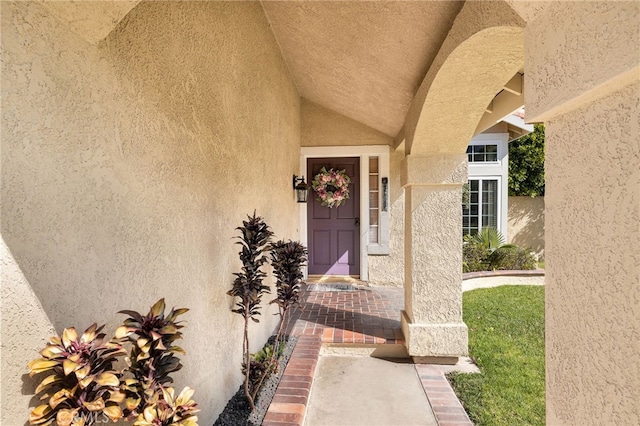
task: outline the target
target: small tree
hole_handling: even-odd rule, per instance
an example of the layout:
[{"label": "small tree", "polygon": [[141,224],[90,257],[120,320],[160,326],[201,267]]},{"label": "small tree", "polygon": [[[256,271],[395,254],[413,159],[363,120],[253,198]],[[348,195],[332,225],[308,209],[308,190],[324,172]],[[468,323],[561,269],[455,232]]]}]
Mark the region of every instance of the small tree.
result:
[{"label": "small tree", "polygon": [[544,161],[545,157],[544,148],[545,136],[544,127],[541,123],[534,126],[534,132],[524,136],[514,141],[509,144],[509,174],[508,178],[509,192],[509,196],[544,196],[545,190],[545,180]]},{"label": "small tree", "polygon": [[249,320],[259,322],[261,300],[264,293],[269,293],[270,289],[262,283],[267,274],[260,269],[268,261],[265,253],[268,249],[269,240],[273,234],[261,217],[257,217],[254,210],[253,217],[249,216],[247,221],[243,221],[243,226],[236,228],[241,234],[238,239],[242,249],[238,254],[243,265],[240,273],[234,273],[235,277],[232,288],[227,294],[240,299],[236,304],[237,308],[231,311],[244,316],[244,335],[243,344],[244,366],[243,371],[245,375],[244,391],[252,411],[255,407],[254,399],[249,386],[251,374],[251,358],[249,350],[249,337],[248,330]]},{"label": "small tree", "polygon": [[277,303],[279,309],[280,321],[273,348],[273,355],[274,359],[277,357],[280,341],[282,337],[282,331],[286,318],[287,314],[291,308],[299,304],[299,296],[300,288],[304,276],[302,269],[307,261],[307,250],[302,244],[296,241],[290,241],[286,242],[281,240],[271,245],[271,261],[276,279],[277,297],[269,303]]}]

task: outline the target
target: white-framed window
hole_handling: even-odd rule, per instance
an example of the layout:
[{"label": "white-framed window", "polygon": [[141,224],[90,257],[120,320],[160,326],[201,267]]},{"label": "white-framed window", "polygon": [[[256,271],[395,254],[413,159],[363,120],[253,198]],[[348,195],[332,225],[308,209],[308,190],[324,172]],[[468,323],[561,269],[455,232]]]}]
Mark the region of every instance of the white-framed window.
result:
[{"label": "white-framed window", "polygon": [[463,225],[462,223],[463,235],[474,235],[479,232],[485,227],[491,227],[499,229],[500,217],[500,203],[501,199],[500,188],[500,179],[495,177],[484,177],[477,179],[469,179],[468,184],[468,198],[462,207]]},{"label": "white-framed window", "polygon": [[507,239],[508,196],[507,192],[508,170],[508,133],[485,133],[476,136],[471,140],[467,148],[468,166],[468,204],[463,203],[462,207],[463,221],[463,235],[477,233],[484,227],[496,227]]},{"label": "white-framed window", "polygon": [[469,145],[466,152],[468,157],[468,163],[498,162],[498,144],[478,144],[476,145]]},{"label": "white-framed window", "polygon": [[377,244],[379,241],[379,219],[380,205],[379,164],[379,158],[376,156],[370,156],[369,159],[369,243]]}]

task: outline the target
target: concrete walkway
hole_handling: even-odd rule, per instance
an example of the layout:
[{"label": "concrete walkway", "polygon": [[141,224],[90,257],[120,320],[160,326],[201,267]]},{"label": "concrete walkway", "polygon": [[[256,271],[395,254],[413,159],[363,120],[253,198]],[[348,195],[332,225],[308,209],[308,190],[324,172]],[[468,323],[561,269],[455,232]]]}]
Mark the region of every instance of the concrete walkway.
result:
[{"label": "concrete walkway", "polygon": [[[343,283],[323,282],[308,284],[301,298],[302,309],[293,314],[287,326],[288,333],[300,339],[288,364],[273,401],[263,422],[263,426],[305,426],[408,425],[473,426],[444,375],[453,369],[469,372],[478,370],[466,357],[455,366],[415,365],[409,361],[404,348],[404,338],[400,329],[399,313],[403,306],[403,288],[368,287],[357,282]],[[506,274],[471,276],[463,284],[463,291],[509,284],[544,284],[544,273],[532,271],[519,278]]]},{"label": "concrete walkway", "polygon": [[379,426],[394,425],[417,426],[438,426],[413,364],[367,357],[330,355],[320,357],[311,391],[311,397],[306,413],[305,426],[333,426],[337,425],[362,426]]}]

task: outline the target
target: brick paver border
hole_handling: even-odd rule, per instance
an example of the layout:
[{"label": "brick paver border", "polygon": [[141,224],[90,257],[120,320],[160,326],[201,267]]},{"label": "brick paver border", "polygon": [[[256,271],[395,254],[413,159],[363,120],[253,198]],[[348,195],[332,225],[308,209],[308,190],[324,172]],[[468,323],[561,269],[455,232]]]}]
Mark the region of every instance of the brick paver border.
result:
[{"label": "brick paver border", "polygon": [[[378,345],[403,344],[404,340],[398,319],[402,304],[402,291],[361,289],[357,291],[339,292],[305,292],[301,297],[303,308],[291,317],[287,326],[288,334],[300,336],[291,356],[263,422],[262,426],[302,426],[321,349],[323,344],[374,344]],[[444,371],[440,369],[436,365],[416,364],[415,368],[439,426],[473,426],[467,415],[444,375]]]},{"label": "brick paver border", "polygon": [[415,367],[437,421],[439,426],[474,426],[449,383],[445,376],[445,372],[436,365],[424,364],[416,364]]}]

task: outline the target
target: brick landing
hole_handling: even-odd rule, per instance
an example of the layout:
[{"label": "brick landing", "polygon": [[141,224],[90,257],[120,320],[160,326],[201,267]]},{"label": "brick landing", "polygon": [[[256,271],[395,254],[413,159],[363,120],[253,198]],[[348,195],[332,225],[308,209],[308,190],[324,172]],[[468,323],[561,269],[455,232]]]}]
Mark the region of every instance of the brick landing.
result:
[{"label": "brick landing", "polygon": [[[403,290],[399,288],[375,288],[353,285],[311,284],[301,294],[301,305],[291,317],[285,326],[288,334],[300,337],[263,422],[263,426],[299,426],[303,424],[317,362],[323,344],[342,345],[374,345],[379,346],[404,344],[404,339],[400,327],[400,312],[403,308]],[[473,426],[438,366],[416,365],[416,370],[440,426]],[[462,410],[465,420],[458,409]]]}]

